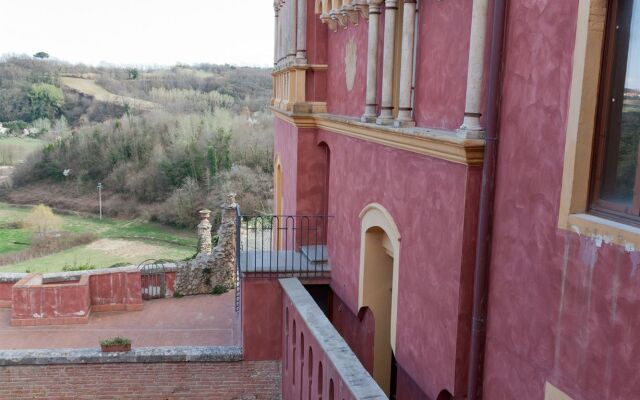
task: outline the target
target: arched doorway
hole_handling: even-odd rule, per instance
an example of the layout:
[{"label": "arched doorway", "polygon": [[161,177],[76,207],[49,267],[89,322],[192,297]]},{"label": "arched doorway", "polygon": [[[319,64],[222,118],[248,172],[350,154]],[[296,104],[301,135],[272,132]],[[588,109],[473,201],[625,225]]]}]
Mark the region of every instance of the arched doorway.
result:
[{"label": "arched doorway", "polygon": [[396,372],[392,367],[395,351],[398,275],[400,238],[398,230],[389,213],[380,204],[370,204],[361,213],[361,243],[359,293],[359,307],[369,307],[374,317],[374,346],[373,350],[374,360],[373,377],[387,395],[392,396],[391,390],[392,374]]},{"label": "arched doorway", "polygon": [[285,221],[281,221],[281,217],[283,214],[283,170],[279,155],[276,154],[274,172],[274,214],[276,215],[275,222],[274,232],[276,236],[274,243],[276,249],[282,249],[282,242],[280,226]]}]

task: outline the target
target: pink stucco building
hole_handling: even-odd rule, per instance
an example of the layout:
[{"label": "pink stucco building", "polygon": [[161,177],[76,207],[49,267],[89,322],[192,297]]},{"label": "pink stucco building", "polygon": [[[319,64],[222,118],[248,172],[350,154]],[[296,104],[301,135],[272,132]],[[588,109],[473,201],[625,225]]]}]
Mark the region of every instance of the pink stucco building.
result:
[{"label": "pink stucco building", "polygon": [[[276,36],[273,107],[275,119],[275,212],[279,215],[327,215],[326,247],[330,276],[323,282],[330,286],[328,318],[387,396],[399,399],[640,399],[640,272],[640,174],[636,174],[640,133],[640,104],[633,95],[640,87],[640,0],[369,0],[275,0]],[[251,281],[245,289],[245,309],[251,300],[252,288],[263,294],[280,290],[275,283]],[[299,396],[283,372],[284,398],[308,398],[316,386],[304,383]],[[300,362],[316,375],[310,351]],[[274,353],[287,361],[290,356],[276,340]],[[276,328],[290,335],[290,327],[276,318]],[[273,307],[281,307],[283,300],[276,297]],[[254,342],[245,339],[245,350]]]}]

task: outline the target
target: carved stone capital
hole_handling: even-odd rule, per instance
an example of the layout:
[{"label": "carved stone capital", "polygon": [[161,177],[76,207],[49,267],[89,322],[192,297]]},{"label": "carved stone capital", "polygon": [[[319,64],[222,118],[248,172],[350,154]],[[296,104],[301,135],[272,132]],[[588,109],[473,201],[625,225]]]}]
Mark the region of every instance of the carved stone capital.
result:
[{"label": "carved stone capital", "polygon": [[366,20],[368,20],[369,16],[369,3],[365,0],[355,0],[353,6],[354,10],[358,11],[362,17]]},{"label": "carved stone capital", "polygon": [[320,18],[322,22],[327,24],[330,30],[335,31],[337,31],[337,26],[338,24],[336,19],[332,18],[331,14],[326,13],[322,13],[324,14],[321,14]]},{"label": "carved stone capital", "polygon": [[359,16],[360,12],[356,9],[356,6],[349,4],[348,5],[344,5],[341,10],[343,16],[350,22],[354,25],[357,25],[359,21]]},{"label": "carved stone capital", "polygon": [[338,25],[345,28],[347,27],[348,17],[340,10],[331,10],[330,15],[331,19],[337,22]]}]

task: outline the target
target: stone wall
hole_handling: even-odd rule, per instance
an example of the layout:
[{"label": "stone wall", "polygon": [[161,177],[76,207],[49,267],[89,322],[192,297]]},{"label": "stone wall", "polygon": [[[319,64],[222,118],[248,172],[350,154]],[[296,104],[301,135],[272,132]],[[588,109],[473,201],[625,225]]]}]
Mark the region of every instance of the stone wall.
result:
[{"label": "stone wall", "polygon": [[276,361],[241,361],[237,362],[212,362],[97,364],[13,366],[0,368],[0,399],[32,399],[36,398],[59,399],[91,399],[106,398],[129,399],[197,399],[224,400],[271,400],[280,399],[280,363]]},{"label": "stone wall", "polygon": [[[195,258],[180,265],[176,271],[175,294],[180,295],[191,295],[211,293],[216,294],[227,292],[235,287],[236,275],[236,210],[235,195],[228,195],[226,204],[222,206],[222,215],[221,222],[218,232],[218,243],[209,255],[205,247],[200,249]],[[201,224],[209,221],[204,219]],[[207,242],[200,239],[200,243]]]}]

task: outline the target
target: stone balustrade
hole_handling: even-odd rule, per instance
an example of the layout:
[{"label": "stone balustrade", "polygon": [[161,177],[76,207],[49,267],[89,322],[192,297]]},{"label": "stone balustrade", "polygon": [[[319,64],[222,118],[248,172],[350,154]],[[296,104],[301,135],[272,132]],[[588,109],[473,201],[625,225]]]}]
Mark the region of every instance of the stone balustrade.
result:
[{"label": "stone balustrade", "polygon": [[278,70],[273,72],[273,89],[272,106],[276,109],[283,111],[294,113],[321,113],[326,112],[326,102],[308,101],[306,93],[307,75],[326,72],[326,65],[303,65],[295,64]]},{"label": "stone balustrade", "polygon": [[344,340],[325,316],[308,292],[297,278],[279,279],[283,292],[283,305],[282,366],[282,399],[293,400],[310,398],[354,400],[358,399],[377,400],[387,399],[386,395],[365,369]]}]

